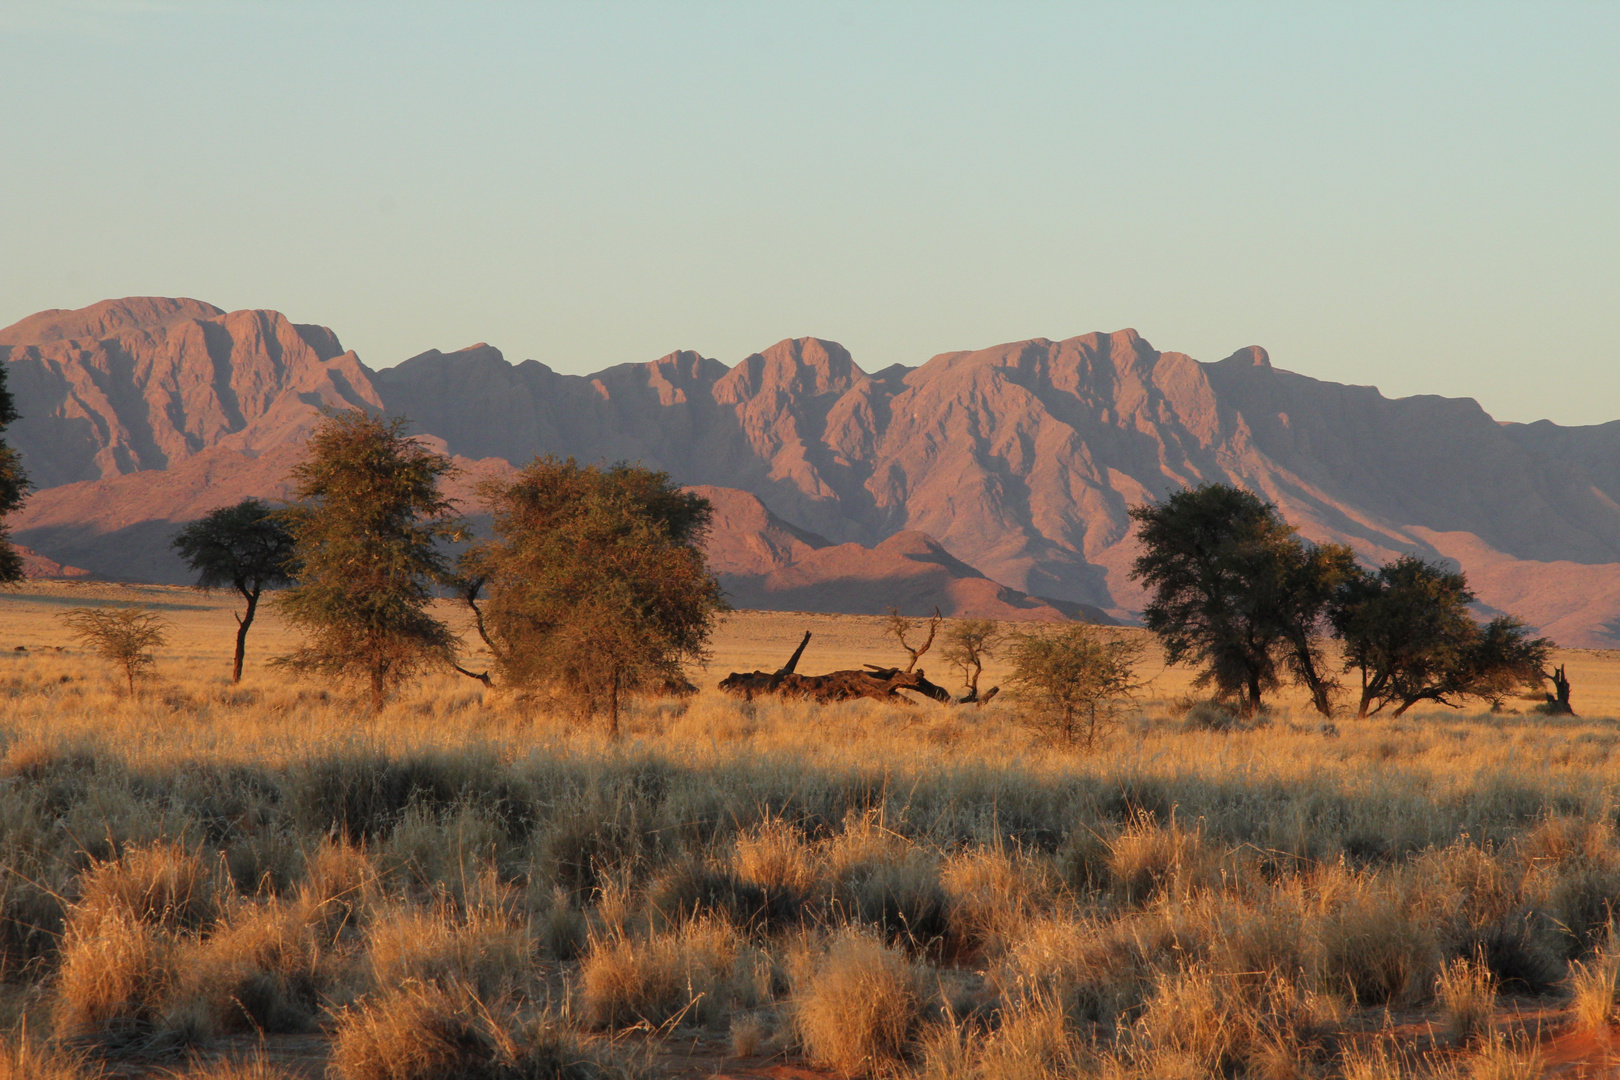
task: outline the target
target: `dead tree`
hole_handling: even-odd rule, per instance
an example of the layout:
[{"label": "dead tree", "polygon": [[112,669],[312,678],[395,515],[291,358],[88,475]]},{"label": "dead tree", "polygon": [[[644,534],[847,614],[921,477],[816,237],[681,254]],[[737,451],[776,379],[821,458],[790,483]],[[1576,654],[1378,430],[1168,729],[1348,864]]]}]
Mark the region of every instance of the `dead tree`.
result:
[{"label": "dead tree", "polygon": [[1554,693],[1544,693],[1545,703],[1542,707],[1542,711],[1549,715],[1558,715],[1575,716],[1570,703],[1571,685],[1566,673],[1566,665],[1559,665],[1550,672],[1542,671],[1543,678],[1553,683]]},{"label": "dead tree", "polygon": [[864,698],[910,703],[899,691],[910,690],[942,703],[950,703],[952,699],[949,691],[927,679],[923,671],[902,671],[898,668],[878,668],[868,664],[864,670],[841,670],[819,675],[801,675],[794,673],[733,673],[720,683],[720,689],[750,701],[759,696],[798,697],[826,703]]},{"label": "dead tree", "polygon": [[950,703],[950,692],[927,679],[923,671],[866,665],[864,670],[842,670],[819,675],[798,675],[795,669],[810,639],[810,633],[806,632],[798,647],[785,665],[774,672],[732,673],[719,683],[719,689],[749,701],[761,696],[800,697],[824,703],[862,698],[908,702],[898,691],[909,690],[942,703]]},{"label": "dead tree", "polygon": [[927,624],[927,637],[919,647],[912,647],[906,639],[914,626],[913,620],[900,614],[899,610],[893,607],[889,608],[887,630],[897,638],[901,646],[912,658],[905,671],[912,671],[923,654],[927,653],[932,645],[943,619],[937,605]]}]

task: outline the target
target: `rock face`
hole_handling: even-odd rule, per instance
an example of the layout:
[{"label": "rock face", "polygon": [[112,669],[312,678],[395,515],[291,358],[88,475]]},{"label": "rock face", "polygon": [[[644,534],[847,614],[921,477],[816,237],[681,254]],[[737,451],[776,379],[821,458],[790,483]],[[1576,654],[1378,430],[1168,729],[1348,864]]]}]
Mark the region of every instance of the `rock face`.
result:
[{"label": "rock face", "polygon": [[206,450],[221,447],[249,452],[286,445],[306,435],[319,406],[381,406],[357,357],[341,348],[335,335],[323,327],[294,324],[277,312],[245,311],[227,314],[210,305],[186,299],[135,298],[104,302],[82,310],[41,312],[0,332],[0,361],[7,362],[9,384],[24,418],[7,435],[20,450],[30,477],[39,488],[170,467]]},{"label": "rock face", "polygon": [[[929,543],[1008,589],[1130,617],[1143,599],[1127,575],[1134,554],[1127,508],[1193,483],[1234,482],[1269,497],[1310,539],[1348,541],[1370,562],[1406,553],[1460,562],[1488,605],[1514,611],[1570,645],[1620,646],[1620,508],[1620,422],[1588,428],[1498,424],[1469,399],[1385,398],[1372,388],[1326,383],[1274,368],[1263,350],[1251,347],[1213,364],[1154,349],[1132,330],[1053,341],[1041,339],[937,356],[921,366],[865,373],[839,344],[812,338],[783,341],[731,367],[688,351],[583,376],[561,375],[534,361],[511,365],[491,346],[422,354],[391,368],[370,372],[323,329],[297,325],[272,312],[225,313],[191,300],[129,300],[34,316],[0,333],[23,420],[10,432],[41,487],[196,465],[216,472],[205,488],[220,493],[227,450],[240,473],[308,431],[318,403],[381,406],[465,459],[499,458],[520,465],[538,453],[641,462],[669,471],[679,482],[744,490],[797,527],[758,528],[730,546],[781,545],[787,561],[756,550],[747,576],[779,598],[794,595],[794,574],[831,574],[856,553],[825,555],[848,543],[914,571]],[[39,492],[15,522],[19,537],[51,558],[106,572],[54,538],[94,522],[111,495],[87,496]]]}]

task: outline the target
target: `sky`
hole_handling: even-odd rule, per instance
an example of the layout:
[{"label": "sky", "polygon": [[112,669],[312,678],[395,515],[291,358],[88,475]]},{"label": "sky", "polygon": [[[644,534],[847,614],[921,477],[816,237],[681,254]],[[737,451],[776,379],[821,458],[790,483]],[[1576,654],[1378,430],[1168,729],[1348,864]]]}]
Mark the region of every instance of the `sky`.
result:
[{"label": "sky", "polygon": [[788,336],[839,340],[867,371],[948,351],[1133,327],[1156,347],[1212,361],[1256,343],[1283,369],[1385,391],[1475,397],[1497,419],[1590,425],[1620,418],[1620,4],[1360,3],[412,3],[0,0],[0,326],[38,310],[128,295],[180,295],[329,326],[373,368],[478,342],[576,374],[690,348],[731,364]]}]

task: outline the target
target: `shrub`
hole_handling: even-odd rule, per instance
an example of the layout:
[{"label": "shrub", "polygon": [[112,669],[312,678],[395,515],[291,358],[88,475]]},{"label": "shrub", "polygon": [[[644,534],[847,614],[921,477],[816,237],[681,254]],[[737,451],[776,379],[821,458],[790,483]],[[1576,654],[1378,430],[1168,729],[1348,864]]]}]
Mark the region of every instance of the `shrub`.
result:
[{"label": "shrub", "polygon": [[101,1074],[100,1070],[94,1070],[87,1065],[82,1055],[45,1049],[21,1036],[0,1036],[0,1080],[96,1080]]},{"label": "shrub", "polygon": [[1435,994],[1441,1007],[1448,1036],[1457,1043],[1474,1042],[1489,1033],[1496,992],[1495,981],[1482,959],[1458,957],[1444,966],[1436,979]]},{"label": "shrub", "polygon": [[654,932],[642,939],[618,934],[593,939],[579,970],[587,1020],[594,1027],[613,1028],[642,1021],[657,1026],[673,1022],[709,1023],[725,1016],[739,990],[746,1006],[751,1004],[748,985],[738,979],[739,961],[745,959],[744,944],[734,928],[718,920],[698,918],[667,932]]},{"label": "shrub", "polygon": [[1013,694],[1023,707],[1019,715],[1022,721],[1068,745],[1077,743],[1089,752],[1116,715],[1119,700],[1128,696],[1140,686],[1132,674],[1133,665],[1141,658],[1142,643],[1128,638],[1105,639],[1091,626],[1076,624],[1052,635],[1018,634],[1012,640],[1010,655],[1013,669],[1011,684]]},{"label": "shrub", "polygon": [[814,968],[805,985],[796,989],[792,1007],[798,1032],[812,1058],[846,1074],[863,1074],[881,1071],[901,1061],[921,1021],[923,999],[919,991],[918,972],[901,952],[867,935],[848,930],[837,937]]},{"label": "shrub", "polygon": [[697,860],[688,858],[679,861],[656,879],[649,890],[648,902],[660,918],[668,922],[679,923],[699,916],[714,915],[747,932],[777,930],[797,923],[801,912],[802,898],[785,890],[767,890],[752,882],[743,881],[728,870],[708,866]]},{"label": "shrub", "polygon": [[744,881],[753,883],[765,890],[806,897],[815,891],[820,880],[820,870],[814,849],[796,829],[780,819],[768,818],[736,838],[731,859],[731,870]]},{"label": "shrub", "polygon": [[212,1025],[223,1031],[287,1033],[310,1030],[339,974],[319,939],[323,934],[308,905],[271,902],[259,905],[245,904],[229,913],[208,937],[183,951],[179,964],[177,997],[206,1015]]},{"label": "shrub", "polygon": [[1606,949],[1599,952],[1586,962],[1576,962],[1571,965],[1570,985],[1573,999],[1573,1011],[1578,1025],[1584,1030],[1596,1032],[1606,1031],[1615,1017],[1616,1007],[1620,1002],[1620,954]]},{"label": "shrub", "polygon": [[329,1070],[336,1080],[575,1080],[597,1080],[624,1075],[609,1059],[582,1046],[554,1016],[545,1015],[526,1021],[511,1007],[488,1005],[463,985],[442,986],[409,982],[339,1013],[333,1039]]},{"label": "shrub", "polygon": [[121,858],[95,864],[81,876],[81,899],[72,908],[71,919],[81,933],[91,932],[94,923],[116,909],[138,921],[156,927],[173,930],[197,930],[211,923],[218,914],[218,900],[215,880],[196,851],[188,851],[175,843],[159,841],[154,844],[129,847]]},{"label": "shrub", "polygon": [[1160,894],[1179,895],[1217,879],[1220,859],[1203,841],[1201,829],[1188,830],[1173,818],[1164,826],[1145,814],[1138,814],[1109,844],[1107,867],[1113,889],[1126,903],[1140,903]]},{"label": "shrub", "polygon": [[1321,984],[1335,992],[1346,992],[1357,1004],[1376,1005],[1421,999],[1427,992],[1438,964],[1437,928],[1407,909],[1396,889],[1383,882],[1363,883],[1316,926]]},{"label": "shrub", "polygon": [[298,899],[313,919],[317,919],[329,939],[336,939],[346,932],[357,932],[362,918],[375,901],[379,886],[378,876],[374,863],[362,847],[340,840],[325,839],[305,860],[305,879],[298,890]]},{"label": "shrub", "polygon": [[155,664],[153,650],[167,644],[168,620],[158,613],[143,607],[123,608],[77,608],[63,614],[62,619],[80,642],[108,661],[119,666],[126,676],[129,694],[133,696],[135,678]]},{"label": "shrub", "polygon": [[171,982],[172,947],[167,939],[123,908],[114,907],[82,924],[70,922],[62,947],[62,958],[54,992],[53,1017],[56,1037],[84,1043],[98,1042],[114,1050],[138,1043],[156,1028],[162,999]]},{"label": "shrub", "polygon": [[462,986],[486,1003],[499,1000],[522,988],[528,979],[530,944],[525,930],[500,911],[476,907],[457,919],[443,904],[430,910],[409,906],[388,907],[378,911],[366,930],[366,953],[373,987],[386,988],[412,982],[440,986]]},{"label": "shrub", "polygon": [[939,880],[937,865],[932,858],[915,856],[902,862],[871,864],[851,875],[838,891],[848,916],[874,928],[888,940],[903,944],[915,951],[939,951],[945,946],[951,930],[949,898]]}]

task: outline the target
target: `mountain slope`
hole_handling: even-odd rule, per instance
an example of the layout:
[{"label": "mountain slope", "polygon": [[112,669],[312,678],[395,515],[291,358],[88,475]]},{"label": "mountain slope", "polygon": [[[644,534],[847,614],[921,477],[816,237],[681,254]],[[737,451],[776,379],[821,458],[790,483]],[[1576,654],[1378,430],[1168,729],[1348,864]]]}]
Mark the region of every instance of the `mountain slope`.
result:
[{"label": "mountain slope", "polygon": [[[1250,347],[1214,364],[1155,349],[1132,330],[937,355],[922,366],[867,373],[836,343],[813,338],[786,340],[729,367],[690,351],[574,377],[529,360],[513,366],[487,344],[454,353],[431,351],[379,372],[365,368],[329,333],[268,312],[224,313],[195,301],[138,299],[34,316],[0,333],[24,419],[11,432],[41,486],[175,468],[219,450],[242,455],[237,466],[299,440],[322,404],[382,406],[458,456],[524,462],[539,453],[636,460],[668,471],[681,483],[740,489],[832,545],[855,542],[874,552],[897,533],[923,532],[954,558],[1012,589],[1129,617],[1143,599],[1127,574],[1134,554],[1127,508],[1192,483],[1239,483],[1270,498],[1309,539],[1348,541],[1370,562],[1406,553],[1461,563],[1488,604],[1514,611],[1573,645],[1620,645],[1620,601],[1605,584],[1620,574],[1620,422],[1588,428],[1497,424],[1470,399],[1385,398],[1372,388],[1331,384],[1274,368],[1263,350]],[[50,558],[105,573],[80,559],[84,546],[52,548],[74,513],[107,516],[90,497],[48,499],[45,492],[17,520],[19,536]],[[818,566],[819,548],[794,563]]]},{"label": "mountain slope", "polygon": [[753,609],[882,614],[893,607],[908,615],[926,615],[937,609],[946,616],[1014,621],[1060,621],[1071,618],[1107,623],[1113,621],[1095,608],[1032,597],[998,584],[958,559],[927,534],[909,531],[897,533],[871,548],[853,542],[839,545],[782,521],[756,497],[736,489],[701,486],[688,489],[706,497],[716,510],[707,558],[735,606]]},{"label": "mountain slope", "polygon": [[132,298],[105,302],[77,311],[45,311],[0,331],[0,355],[23,418],[8,433],[34,483],[41,488],[168,467],[215,446],[247,451],[283,446],[307,434],[319,406],[381,406],[355,354],[343,351],[334,333],[322,327],[294,324],[279,313],[264,311],[225,313],[211,305],[184,299]]}]

